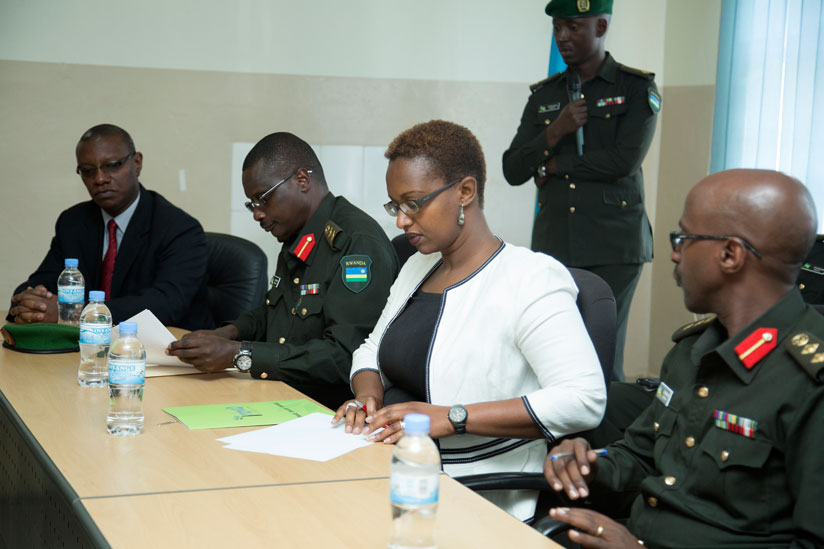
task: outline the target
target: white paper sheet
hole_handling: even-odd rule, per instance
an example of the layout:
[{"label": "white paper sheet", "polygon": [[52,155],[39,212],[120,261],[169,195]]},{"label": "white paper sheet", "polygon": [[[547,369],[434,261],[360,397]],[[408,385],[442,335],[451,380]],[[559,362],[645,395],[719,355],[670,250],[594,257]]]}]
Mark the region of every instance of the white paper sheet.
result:
[{"label": "white paper sheet", "polygon": [[[127,320],[131,322],[136,322],[138,326],[138,338],[146,350],[147,356],[147,369],[146,376],[151,377],[159,375],[175,375],[175,373],[199,373],[195,368],[183,362],[179,358],[165,354],[165,350],[169,344],[177,339],[159,320],[150,310],[145,309]],[[113,327],[112,336],[112,342],[119,337],[119,327]],[[171,369],[167,367],[175,367]]]},{"label": "white paper sheet", "polygon": [[356,435],[345,432],[342,421],[335,426],[331,424],[331,415],[315,413],[277,425],[226,437],[217,440],[225,444],[224,448],[318,461],[326,461],[373,443],[360,434]]}]

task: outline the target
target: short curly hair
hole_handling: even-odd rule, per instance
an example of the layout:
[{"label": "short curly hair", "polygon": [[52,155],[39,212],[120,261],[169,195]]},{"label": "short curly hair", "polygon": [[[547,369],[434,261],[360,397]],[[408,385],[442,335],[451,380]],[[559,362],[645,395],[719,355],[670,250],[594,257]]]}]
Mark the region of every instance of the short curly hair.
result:
[{"label": "short curly hair", "polygon": [[439,120],[433,120],[413,126],[400,134],[390,143],[384,155],[390,162],[398,158],[416,159],[422,158],[427,160],[433,175],[443,178],[446,183],[464,177],[471,176],[476,180],[479,204],[482,208],[486,173],[485,161],[481,145],[469,129],[449,121]]}]

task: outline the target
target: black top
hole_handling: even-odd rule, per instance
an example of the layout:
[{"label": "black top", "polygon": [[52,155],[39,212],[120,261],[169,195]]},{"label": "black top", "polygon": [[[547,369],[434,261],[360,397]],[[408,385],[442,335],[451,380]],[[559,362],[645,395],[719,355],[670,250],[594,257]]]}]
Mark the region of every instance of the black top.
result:
[{"label": "black top", "polygon": [[426,402],[426,364],[435,329],[435,325],[441,308],[442,294],[418,291],[411,298],[404,309],[386,330],[381,342],[378,355],[381,370],[392,385],[412,396],[415,400]]}]

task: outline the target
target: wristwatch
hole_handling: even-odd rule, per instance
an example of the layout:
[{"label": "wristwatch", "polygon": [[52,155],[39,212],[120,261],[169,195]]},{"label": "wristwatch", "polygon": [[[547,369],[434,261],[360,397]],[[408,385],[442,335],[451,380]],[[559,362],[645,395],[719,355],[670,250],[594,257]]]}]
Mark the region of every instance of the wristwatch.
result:
[{"label": "wristwatch", "polygon": [[234,356],[233,361],[234,366],[241,372],[246,373],[251,369],[252,363],[251,350],[252,344],[248,341],[243,341],[241,345],[241,350]]},{"label": "wristwatch", "polygon": [[463,406],[458,404],[451,407],[448,414],[448,418],[455,430],[455,434],[466,434],[466,423],[468,414],[466,408]]}]

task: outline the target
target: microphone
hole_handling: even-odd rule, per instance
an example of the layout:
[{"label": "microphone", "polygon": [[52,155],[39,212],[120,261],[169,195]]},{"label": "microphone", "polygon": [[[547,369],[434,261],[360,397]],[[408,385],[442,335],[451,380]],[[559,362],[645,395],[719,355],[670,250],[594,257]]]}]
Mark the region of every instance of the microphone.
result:
[{"label": "microphone", "polygon": [[[567,85],[570,102],[575,101],[581,98],[581,81],[579,75],[575,72],[569,69],[567,77]],[[583,152],[584,137],[583,136],[583,128],[579,127],[576,132],[575,136],[576,138],[577,152],[578,156],[582,156]]]}]

